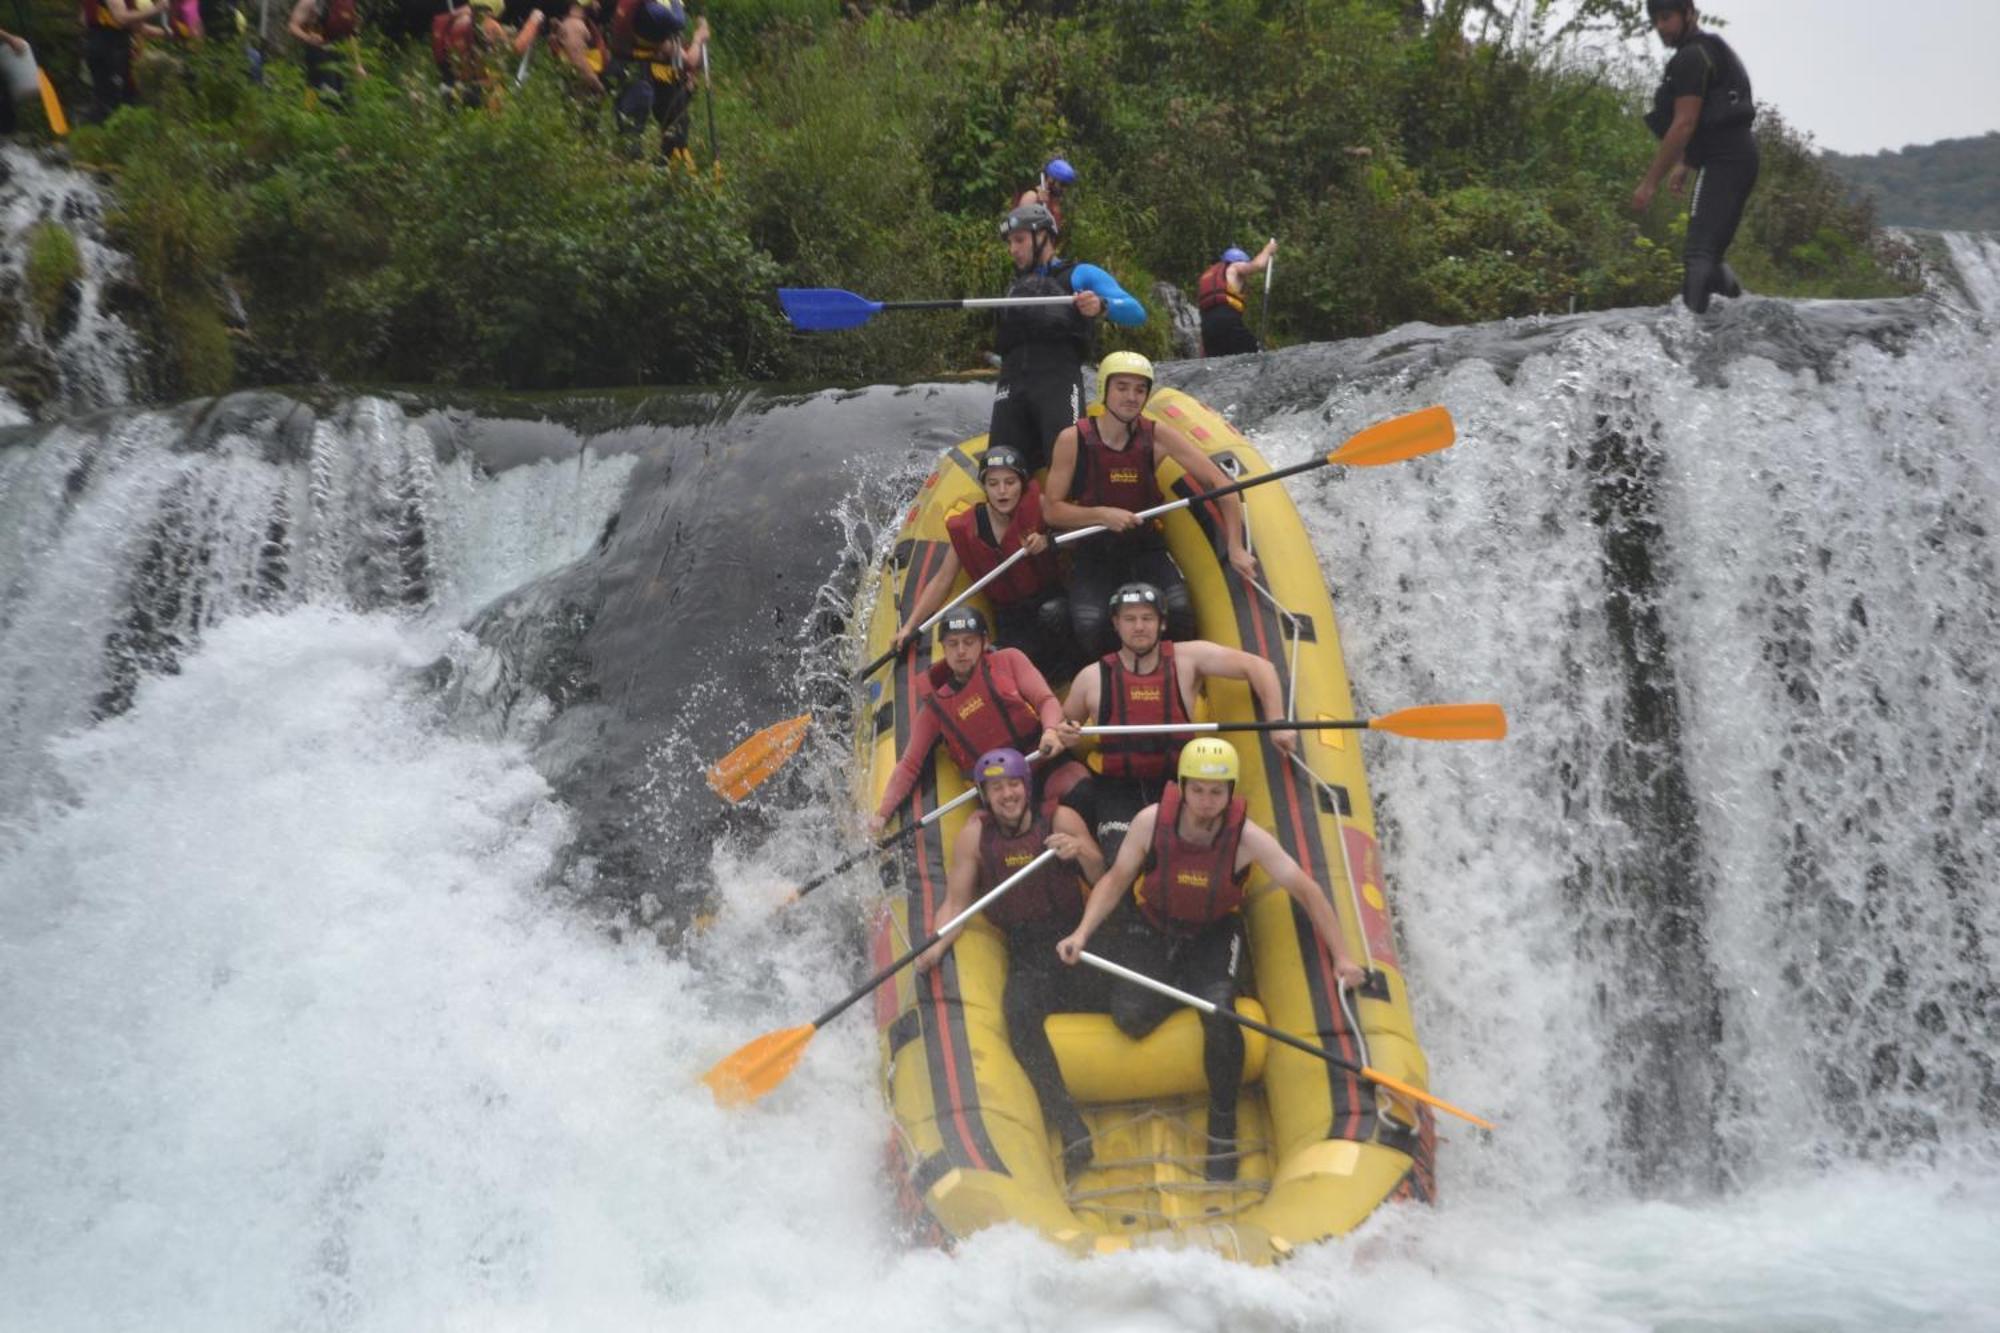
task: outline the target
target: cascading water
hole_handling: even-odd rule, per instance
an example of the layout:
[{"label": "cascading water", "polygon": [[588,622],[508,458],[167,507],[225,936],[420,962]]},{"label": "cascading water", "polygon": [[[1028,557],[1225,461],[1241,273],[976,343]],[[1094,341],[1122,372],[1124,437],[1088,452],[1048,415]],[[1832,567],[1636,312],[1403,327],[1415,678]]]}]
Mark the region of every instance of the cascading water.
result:
[{"label": "cascading water", "polygon": [[1990,316],[2000,316],[2000,238],[1990,233],[1945,232],[1942,237],[1959,279],[1960,285],[1973,308]]},{"label": "cascading water", "polygon": [[[7,359],[22,362],[15,371],[34,380],[50,416],[134,402],[140,349],[136,333],[113,309],[112,290],[125,280],[131,260],[111,247],[103,231],[105,197],[92,180],[73,171],[53,167],[26,149],[0,142],[0,313],[12,306],[12,320],[6,320]],[[66,232],[77,250],[77,273],[46,316],[28,296],[24,275],[35,227],[52,224]],[[15,396],[0,388],[0,425],[11,424],[8,405]],[[18,401],[11,410],[15,418],[24,414]]]},{"label": "cascading water", "polygon": [[[848,807],[836,733],[768,793],[761,816],[674,844],[714,811],[693,762],[812,696],[841,649],[838,616],[893,493],[979,418],[982,391],[918,389],[700,407],[678,426],[595,408],[512,468],[409,409],[365,398],[323,415],[266,397],[42,429],[0,452],[0,710],[6,779],[0,862],[0,1328],[1551,1328],[1975,1328],[2000,1319],[2000,1090],[1991,1058],[2000,852],[1985,676],[1999,656],[2000,364],[1989,325],[1923,309],[1741,301],[1707,325],[1657,311],[1381,339],[1169,372],[1235,416],[1281,465],[1388,414],[1445,402],[1463,442],[1435,458],[1295,486],[1332,583],[1362,709],[1488,696],[1508,705],[1515,735],[1498,747],[1370,741],[1389,883],[1437,1090],[1501,1122],[1490,1137],[1446,1130],[1438,1208],[1397,1209],[1271,1273],[1157,1251],[1080,1263],[1005,1229],[947,1256],[901,1248],[880,1171],[886,1126],[866,1023],[829,1026],[782,1090],[748,1111],[718,1111],[695,1076],[744,1039],[810,1017],[857,977],[866,870],[786,909],[782,883],[826,864]],[[623,875],[718,911],[669,947],[573,903]]]}]

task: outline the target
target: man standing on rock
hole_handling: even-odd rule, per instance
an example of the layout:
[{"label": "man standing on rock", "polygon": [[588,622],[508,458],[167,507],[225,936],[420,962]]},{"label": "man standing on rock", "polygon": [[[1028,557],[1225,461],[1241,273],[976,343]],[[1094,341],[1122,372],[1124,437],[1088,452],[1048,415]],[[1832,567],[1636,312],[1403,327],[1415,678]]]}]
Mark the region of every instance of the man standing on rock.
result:
[{"label": "man standing on rock", "polygon": [[1755,113],[1749,76],[1735,53],[1721,37],[1700,29],[1694,0],[1648,0],[1648,12],[1661,41],[1674,50],[1646,123],[1662,144],[1630,200],[1635,213],[1649,209],[1663,177],[1678,195],[1691,169],[1696,176],[1685,243],[1683,300],[1697,315],[1707,310],[1711,295],[1738,297],[1743,289],[1725,260],[1759,171],[1759,154],[1751,128]]}]

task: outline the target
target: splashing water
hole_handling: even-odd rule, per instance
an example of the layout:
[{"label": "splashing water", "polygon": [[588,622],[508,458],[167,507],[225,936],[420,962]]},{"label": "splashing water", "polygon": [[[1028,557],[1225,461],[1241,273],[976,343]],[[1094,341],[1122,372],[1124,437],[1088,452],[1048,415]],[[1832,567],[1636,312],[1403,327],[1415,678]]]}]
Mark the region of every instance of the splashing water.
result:
[{"label": "splashing water", "polygon": [[[207,528],[223,587],[250,586],[274,493],[351,516],[292,549],[283,599],[219,601],[164,674],[136,672],[123,713],[45,723],[50,674],[87,677],[62,698],[93,697],[102,643],[24,660],[28,638],[0,639],[57,802],[26,810],[0,856],[0,1279],[2,1328],[1177,1329],[1964,1329],[2000,1319],[2000,1192],[1992,1063],[1995,840],[1983,674],[2000,653],[1992,537],[2000,503],[1993,335],[1975,322],[1940,322],[1896,354],[1859,340],[1815,371],[1748,357],[1694,376],[1707,334],[1682,319],[1585,324],[1536,354],[1360,381],[1248,424],[1280,465],[1387,415],[1440,400],[1459,418],[1462,444],[1442,456],[1295,487],[1332,582],[1362,709],[1491,696],[1509,706],[1515,736],[1499,747],[1370,742],[1389,876],[1436,1088],[1502,1124],[1441,1147],[1442,1205],[1393,1211],[1271,1273],[1160,1252],[1080,1263],[1004,1228],[947,1255],[901,1248],[881,1170],[887,1129],[866,1022],[831,1025],[783,1087],[752,1109],[720,1112],[696,1076],[759,1032],[804,1021],[862,975],[855,928],[867,874],[779,911],[782,880],[826,861],[846,808],[836,736],[809,757],[804,806],[711,854],[724,911],[678,951],[586,924],[562,892],[573,822],[514,738],[448,723],[419,682],[423,666],[476,652],[451,616],[582,551],[616,499],[607,460],[482,476],[431,469],[419,508],[487,515],[431,540],[418,582],[394,533],[409,451],[393,411],[361,403],[322,464],[171,450],[164,418],[142,415],[95,444],[75,433],[1,455],[9,627],[28,605],[115,624],[141,517],[249,493]],[[839,519],[852,551],[881,554],[866,484]],[[821,600],[837,619],[851,567]],[[94,456],[81,500],[64,482]]]}]

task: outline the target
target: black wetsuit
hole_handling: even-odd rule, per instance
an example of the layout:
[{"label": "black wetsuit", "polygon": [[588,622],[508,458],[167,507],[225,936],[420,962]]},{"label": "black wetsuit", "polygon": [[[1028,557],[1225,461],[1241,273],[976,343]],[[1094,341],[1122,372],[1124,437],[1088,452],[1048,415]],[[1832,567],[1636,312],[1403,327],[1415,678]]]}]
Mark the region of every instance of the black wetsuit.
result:
[{"label": "black wetsuit", "polygon": [[1673,54],[1647,120],[1657,136],[1664,136],[1675,99],[1692,95],[1703,99],[1700,122],[1683,155],[1696,174],[1684,250],[1684,302],[1696,313],[1706,312],[1711,295],[1737,296],[1741,289],[1725,260],[1759,173],[1759,154],[1752,127],[1755,109],[1748,72],[1726,41],[1712,33],[1697,31]]},{"label": "black wetsuit", "polygon": [[[996,345],[1002,360],[989,427],[988,448],[1007,447],[1018,451],[1033,471],[1047,466],[1055,437],[1076,422],[1084,413],[1083,365],[1090,355],[1092,336],[1090,322],[1072,307],[1036,306],[1000,309]],[[1058,260],[1017,275],[1006,293],[1009,297],[1071,295],[1074,261]]]}]

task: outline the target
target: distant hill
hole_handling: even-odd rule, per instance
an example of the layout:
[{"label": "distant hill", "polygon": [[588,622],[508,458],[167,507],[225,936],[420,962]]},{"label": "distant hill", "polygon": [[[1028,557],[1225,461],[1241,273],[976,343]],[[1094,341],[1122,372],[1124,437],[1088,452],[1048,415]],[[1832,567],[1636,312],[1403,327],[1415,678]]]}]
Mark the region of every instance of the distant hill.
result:
[{"label": "distant hill", "polygon": [[1849,156],[1828,152],[1821,156],[1828,167],[1851,185],[1856,195],[1873,195],[1881,224],[1959,230],[2000,230],[2000,131],[1978,137],[1947,140],[1869,155]]}]

